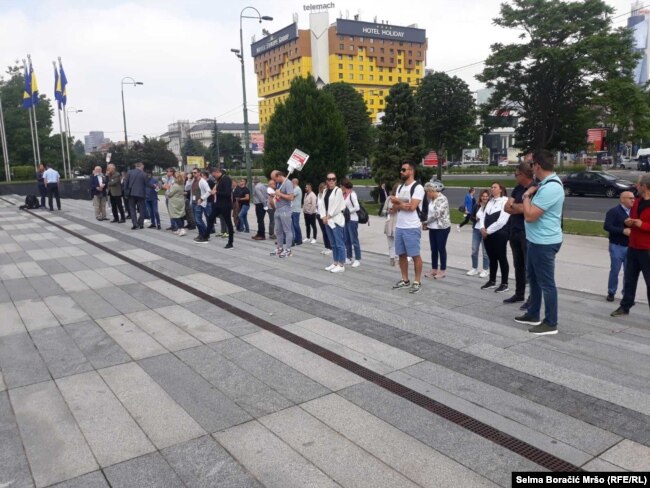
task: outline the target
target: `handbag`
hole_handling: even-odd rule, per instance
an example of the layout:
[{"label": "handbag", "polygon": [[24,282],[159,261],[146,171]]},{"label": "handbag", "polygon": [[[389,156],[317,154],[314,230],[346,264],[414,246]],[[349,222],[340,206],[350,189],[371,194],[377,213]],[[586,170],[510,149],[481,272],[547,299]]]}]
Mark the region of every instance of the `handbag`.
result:
[{"label": "handbag", "polygon": [[467,212],[466,211],[466,210],[464,205],[460,205],[458,208],[459,211],[463,213]]}]

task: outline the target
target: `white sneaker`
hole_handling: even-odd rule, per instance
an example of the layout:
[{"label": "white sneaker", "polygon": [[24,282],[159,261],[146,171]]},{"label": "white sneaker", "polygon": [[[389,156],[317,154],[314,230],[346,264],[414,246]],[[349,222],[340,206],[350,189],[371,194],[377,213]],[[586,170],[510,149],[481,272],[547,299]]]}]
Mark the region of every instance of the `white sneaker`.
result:
[{"label": "white sneaker", "polygon": [[316,244],[317,242],[317,240],[315,239],[313,239],[309,242],[312,244]]},{"label": "white sneaker", "polygon": [[479,275],[480,278],[487,278],[489,276],[489,272],[486,270],[482,270]]},{"label": "white sneaker", "polygon": [[337,266],[337,265],[333,263],[332,264],[326,267],[325,270],[328,271],[333,271],[331,270]]},{"label": "white sneaker", "polygon": [[407,256],[407,261],[410,262],[414,261],[413,260],[413,258],[409,256],[408,258]]},{"label": "white sneaker", "polygon": [[325,255],[330,255],[332,254],[332,250],[330,249],[325,249],[324,254]]},{"label": "white sneaker", "polygon": [[476,268],[472,268],[465,274],[468,276],[475,276],[479,274],[479,272]]},{"label": "white sneaker", "polygon": [[353,264],[352,262],[352,267],[354,268],[359,267],[361,263],[360,262],[359,260],[354,260]]},{"label": "white sneaker", "polygon": [[310,242],[310,239],[308,238],[306,238],[301,242],[306,243]]},{"label": "white sneaker", "polygon": [[346,259],[345,263],[344,264],[348,265],[352,264],[352,260],[350,259]]},{"label": "white sneaker", "polygon": [[177,235],[180,236],[184,236],[188,233],[187,232],[185,229],[181,229],[179,230]]},{"label": "white sneaker", "polygon": [[461,232],[461,228],[460,225],[457,225],[457,232]]},{"label": "white sneaker", "polygon": [[344,266],[340,266],[336,265],[331,271],[333,273],[342,273],[345,271],[345,267]]}]

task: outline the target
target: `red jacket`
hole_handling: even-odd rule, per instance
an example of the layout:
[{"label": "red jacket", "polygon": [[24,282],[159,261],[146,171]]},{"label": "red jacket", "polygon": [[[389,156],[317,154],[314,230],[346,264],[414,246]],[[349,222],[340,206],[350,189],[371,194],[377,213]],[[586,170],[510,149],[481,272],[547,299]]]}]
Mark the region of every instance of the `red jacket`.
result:
[{"label": "red jacket", "polygon": [[642,200],[641,198],[636,198],[633,206],[630,212],[630,217],[634,219],[641,219],[642,223],[641,227],[631,226],[631,233],[629,237],[629,247],[638,250],[650,250],[650,206],[646,207],[641,215],[639,215],[639,205]]}]

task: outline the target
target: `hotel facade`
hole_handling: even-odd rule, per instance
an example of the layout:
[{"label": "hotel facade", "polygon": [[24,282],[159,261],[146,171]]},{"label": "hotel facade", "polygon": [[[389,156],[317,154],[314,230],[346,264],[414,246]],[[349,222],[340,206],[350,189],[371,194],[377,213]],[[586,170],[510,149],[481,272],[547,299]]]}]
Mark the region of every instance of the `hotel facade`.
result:
[{"label": "hotel facade", "polygon": [[309,29],[299,29],[296,22],[253,43],[251,47],[257,81],[260,129],[264,131],[278,103],[287,97],[293,78],[311,75],[319,88],[327,84],[343,81],[349,83],[363,96],[372,122],[377,123],[384,111],[385,99],[393,85],[404,82],[416,87],[425,74],[427,44],[426,31],[413,26],[403,27],[381,23],[356,20],[338,19],[330,25],[328,11],[309,14]]}]

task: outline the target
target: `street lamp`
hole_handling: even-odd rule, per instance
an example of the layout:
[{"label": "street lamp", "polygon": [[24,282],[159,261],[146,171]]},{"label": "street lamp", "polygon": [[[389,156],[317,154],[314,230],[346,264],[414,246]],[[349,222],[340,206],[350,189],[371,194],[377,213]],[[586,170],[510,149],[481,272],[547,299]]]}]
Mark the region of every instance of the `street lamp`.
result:
[{"label": "street lamp", "polygon": [[81,109],[77,109],[73,107],[67,107],[64,114],[66,118],[65,122],[67,123],[68,133],[66,139],[66,150],[68,163],[67,174],[72,178],[72,172],[70,155],[69,148],[69,140],[71,136],[71,131],[69,119],[69,112],[76,113],[80,113],[84,111]]},{"label": "street lamp", "polygon": [[[244,7],[240,14],[240,49],[231,49],[231,52],[235,53],[240,60],[242,77],[243,103],[244,127],[244,154],[246,165],[248,187],[251,194],[253,193],[252,180],[252,170],[250,154],[250,139],[247,106],[246,91],[245,74],[243,36],[243,29],[242,22],[244,18],[258,20],[260,24],[263,21],[271,21],[274,19],[269,16],[262,16],[258,10],[251,6]],[[252,10],[258,15],[243,15],[248,10]]]},{"label": "street lamp", "polygon": [[[124,90],[123,90],[125,83],[134,86],[134,87],[138,85],[143,85],[143,82],[139,82],[130,77],[124,77],[121,81],[121,92],[123,115],[124,132],[125,142],[125,152],[128,152],[128,139],[127,132],[125,111],[124,96]],[[126,83],[125,80],[129,80]]]}]

